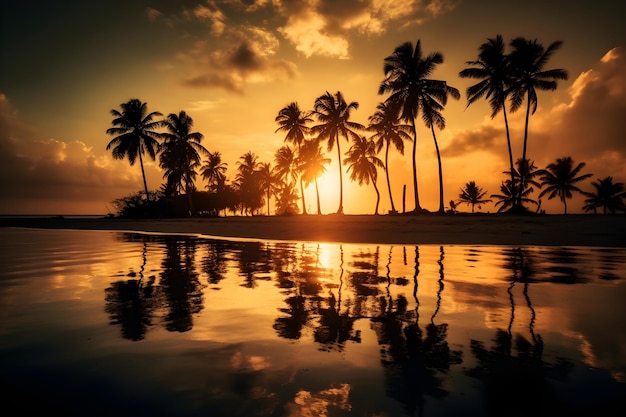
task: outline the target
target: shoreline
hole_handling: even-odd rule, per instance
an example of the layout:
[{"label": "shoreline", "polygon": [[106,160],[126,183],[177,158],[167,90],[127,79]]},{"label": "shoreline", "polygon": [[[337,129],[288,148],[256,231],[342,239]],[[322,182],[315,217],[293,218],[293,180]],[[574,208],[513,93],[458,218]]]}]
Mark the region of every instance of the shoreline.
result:
[{"label": "shoreline", "polygon": [[531,215],[481,214],[371,215],[316,215],[233,217],[168,219],[73,218],[51,217],[10,217],[0,218],[0,227],[88,230],[106,230],[198,235],[211,238],[260,239],[279,241],[380,244],[451,244],[475,245],[626,247],[626,215],[575,214],[561,215]]}]

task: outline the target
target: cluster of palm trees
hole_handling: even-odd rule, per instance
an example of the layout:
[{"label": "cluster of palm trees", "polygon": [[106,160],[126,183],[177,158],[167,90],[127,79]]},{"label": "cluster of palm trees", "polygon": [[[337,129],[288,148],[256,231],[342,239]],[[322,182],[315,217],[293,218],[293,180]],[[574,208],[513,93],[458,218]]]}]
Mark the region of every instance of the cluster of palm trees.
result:
[{"label": "cluster of palm trees", "polygon": [[[569,157],[558,158],[544,169],[537,169],[532,161],[527,160],[523,165],[520,159],[515,162],[518,169],[512,172],[516,182],[520,182],[521,167],[526,167],[526,179],[521,201],[535,206],[537,212],[541,212],[541,197],[546,196],[549,200],[558,197],[563,205],[563,213],[567,215],[567,200],[572,198],[574,192],[579,193],[586,197],[583,211],[596,213],[599,208],[604,213],[626,212],[626,189],[623,183],[614,183],[613,178],[609,176],[591,183],[595,191],[585,191],[578,186],[579,183],[591,177],[590,173],[580,174],[586,164],[582,162],[575,165],[573,158]],[[470,205],[473,213],[476,205],[480,206],[494,200],[486,198],[487,192],[474,181],[469,181],[461,190],[458,201],[450,201],[451,210],[456,212],[456,205],[462,203]],[[510,186],[511,181],[504,181],[500,189],[501,194],[491,194],[490,197],[497,200],[495,204],[499,212],[510,210],[519,197]],[[531,195],[535,191],[535,187],[541,190],[535,200]]]},{"label": "cluster of palm trees", "polygon": [[[204,135],[192,131],[193,121],[184,111],[157,120],[163,114],[156,112],[148,113],[146,103],[133,99],[121,105],[121,111],[112,110],[113,126],[106,132],[115,136],[107,146],[116,158],[126,158],[133,166],[138,156],[142,170],[146,199],[150,199],[143,166],[143,154],[155,159],[158,153],[166,181],[161,190],[164,195],[187,194],[190,215],[204,209],[194,208],[193,198],[198,170],[207,183],[207,189],[222,202],[212,208],[257,215],[266,203],[269,216],[271,196],[275,197],[277,214],[299,213],[298,200],[301,200],[302,213],[307,215],[304,188],[315,183],[317,202],[317,214],[321,214],[317,180],[325,171],[330,159],[325,157],[321,146],[325,141],[327,153],[336,149],[339,168],[339,201],[337,213],[343,214],[343,166],[347,166],[351,181],[373,186],[377,196],[375,211],[377,215],[381,196],[377,184],[379,167],[384,169],[392,214],[396,212],[389,175],[389,152],[392,147],[404,155],[405,142],[412,142],[412,166],[415,213],[427,211],[421,207],[418,192],[416,118],[420,118],[431,132],[438,161],[439,187],[439,213],[445,212],[442,164],[436,133],[447,126],[443,113],[449,97],[460,100],[460,92],[445,81],[430,78],[436,67],[444,62],[441,52],[424,54],[419,39],[415,44],[404,42],[384,59],[384,76],[377,93],[386,96],[369,118],[366,126],[351,120],[352,112],[360,107],[358,101],[347,102],[340,90],[333,94],[327,91],[316,99],[310,111],[303,111],[295,101],[281,109],[275,119],[278,132],[285,133],[284,144],[275,153],[274,164],[261,162],[251,150],[239,158],[234,183],[227,184],[227,166],[219,152],[210,152],[200,143]],[[524,212],[528,203],[539,204],[529,196],[535,189],[547,185],[539,196],[559,197],[567,210],[566,202],[572,191],[583,192],[573,184],[588,178],[590,174],[577,176],[584,163],[573,168],[571,158],[561,158],[543,170],[538,170],[527,156],[529,119],[537,108],[537,91],[556,90],[558,80],[568,79],[565,69],[544,69],[550,59],[563,43],[558,40],[546,48],[536,40],[516,38],[511,41],[509,54],[501,34],[480,45],[477,59],[466,63],[468,67],[459,72],[459,77],[480,80],[466,90],[468,106],[483,97],[489,101],[493,117],[503,112],[510,169],[501,185],[501,194],[490,195],[498,200],[499,211]],[[525,103],[526,110],[522,156],[514,163],[507,113],[517,111]],[[486,202],[484,190],[471,181],[462,192],[459,201],[474,205]],[[596,210],[604,197],[587,193],[590,199],[585,207],[589,210]],[[598,191],[621,185],[608,178],[596,183]],[[342,138],[351,144],[347,152],[341,152]],[[377,156],[385,147],[384,162]],[[565,172],[568,176],[565,186],[561,183]]]}]

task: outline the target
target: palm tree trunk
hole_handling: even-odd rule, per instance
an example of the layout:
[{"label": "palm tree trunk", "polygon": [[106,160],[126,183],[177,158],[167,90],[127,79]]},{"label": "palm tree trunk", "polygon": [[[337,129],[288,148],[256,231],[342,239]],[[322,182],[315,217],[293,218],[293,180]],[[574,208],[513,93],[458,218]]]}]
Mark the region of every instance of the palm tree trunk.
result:
[{"label": "palm tree trunk", "polygon": [[385,163],[385,170],[386,178],[389,194],[390,201],[391,205],[391,209],[392,213],[396,212],[391,190],[389,174],[388,165],[388,157],[389,145],[389,141],[386,141]]},{"label": "palm tree trunk", "polygon": [[144,170],[142,154],[143,148],[144,147],[140,146],[139,153],[140,164],[143,180],[146,196],[146,200],[150,203],[150,199]]},{"label": "palm tree trunk", "polygon": [[414,191],[415,207],[414,212],[418,212],[421,211],[421,206],[419,201],[418,188],[417,176],[416,163],[416,155],[417,135],[415,123],[415,119],[412,119],[413,142],[412,157],[413,184]]},{"label": "palm tree trunk", "polygon": [[527,101],[527,108],[525,120],[524,140],[523,145],[522,161],[522,165],[520,168],[520,183],[518,193],[518,199],[517,203],[521,209],[522,205],[522,196],[524,188],[525,180],[525,171],[524,173],[526,163],[527,145],[528,129],[530,110],[530,92],[528,92]]},{"label": "palm tree trunk", "polygon": [[563,198],[564,210],[564,214],[567,214],[567,209],[566,198]]},{"label": "palm tree trunk", "polygon": [[339,205],[338,209],[337,214],[343,214],[343,191],[342,170],[342,162],[341,158],[340,145],[339,136],[340,135],[336,134],[336,141],[338,153],[339,172],[340,188],[340,196]]},{"label": "palm tree trunk", "polygon": [[444,204],[443,180],[442,173],[442,165],[440,153],[433,125],[431,123],[431,129],[433,136],[437,156],[438,164],[439,186],[439,208],[438,213],[445,213]]},{"label": "palm tree trunk", "polygon": [[505,129],[507,138],[507,142],[509,157],[510,169],[511,181],[511,185],[513,185],[515,180],[514,175],[514,166],[512,150],[511,143],[510,134],[507,115],[506,110],[506,106],[504,105],[502,106],[503,112],[505,125]]},{"label": "palm tree trunk", "polygon": [[270,214],[270,186],[268,186],[267,191],[267,205],[268,203],[267,210],[267,214],[269,218]]},{"label": "palm tree trunk", "polygon": [[317,214],[319,215],[323,214],[321,212],[320,200],[318,186],[317,177],[315,180],[315,186],[317,202]]},{"label": "palm tree trunk", "polygon": [[375,213],[373,214],[378,215],[379,213],[378,211],[380,199],[380,193],[376,184],[376,179],[372,176],[370,176],[372,183],[376,192],[377,197],[375,209]]},{"label": "palm tree trunk", "polygon": [[303,181],[301,177],[300,178],[300,184],[302,204],[302,214],[306,215],[307,213],[306,209],[304,192]]}]

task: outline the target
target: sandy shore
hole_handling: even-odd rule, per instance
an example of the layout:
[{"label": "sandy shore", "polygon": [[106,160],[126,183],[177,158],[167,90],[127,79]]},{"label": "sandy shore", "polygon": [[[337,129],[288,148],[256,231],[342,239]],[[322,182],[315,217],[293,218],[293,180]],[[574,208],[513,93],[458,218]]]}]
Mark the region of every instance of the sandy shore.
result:
[{"label": "sandy shore", "polygon": [[214,237],[257,238],[273,240],[395,244],[473,244],[498,245],[589,246],[626,247],[626,215],[565,215],[519,216],[488,214],[477,214],[437,215],[432,214],[420,216],[316,215],[281,217],[235,217],[213,218],[132,220],[127,219],[23,218],[0,218],[0,226],[9,227],[141,231],[180,234],[195,234]]}]

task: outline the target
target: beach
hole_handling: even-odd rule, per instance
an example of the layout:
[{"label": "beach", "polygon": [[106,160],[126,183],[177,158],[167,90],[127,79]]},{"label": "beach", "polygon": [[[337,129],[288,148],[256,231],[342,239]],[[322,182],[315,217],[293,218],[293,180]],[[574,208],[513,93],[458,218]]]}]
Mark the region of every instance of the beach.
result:
[{"label": "beach", "polygon": [[194,235],[217,238],[258,239],[304,242],[308,241],[346,243],[496,245],[519,246],[571,246],[626,247],[626,215],[601,215],[581,214],[559,215],[460,214],[448,215],[430,214],[418,215],[330,215],[269,216],[169,219],[70,218],[60,217],[0,217],[0,227],[13,227],[91,230],[112,230]]}]

